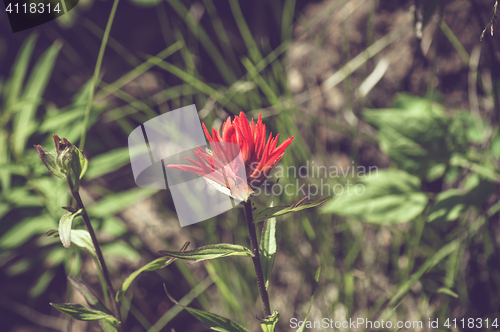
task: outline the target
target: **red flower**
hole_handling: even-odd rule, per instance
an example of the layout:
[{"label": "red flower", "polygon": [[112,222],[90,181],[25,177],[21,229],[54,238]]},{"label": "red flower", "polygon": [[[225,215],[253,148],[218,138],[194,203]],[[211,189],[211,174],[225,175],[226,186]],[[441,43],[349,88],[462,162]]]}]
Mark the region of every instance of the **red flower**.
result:
[{"label": "red flower", "polygon": [[[234,197],[245,200],[249,197],[252,192],[262,184],[272,169],[284,155],[285,150],[293,140],[292,136],[276,147],[280,134],[273,138],[271,133],[266,144],[266,129],[260,114],[256,125],[253,119],[250,124],[243,112],[236,116],[232,122],[230,116],[222,125],[222,135],[213,128],[211,137],[204,124],[202,124],[207,138],[213,151],[206,151],[198,146],[194,152],[197,161],[185,158],[195,165],[168,165],[168,167],[196,173],[229,189]],[[246,174],[246,184],[242,178]]]}]

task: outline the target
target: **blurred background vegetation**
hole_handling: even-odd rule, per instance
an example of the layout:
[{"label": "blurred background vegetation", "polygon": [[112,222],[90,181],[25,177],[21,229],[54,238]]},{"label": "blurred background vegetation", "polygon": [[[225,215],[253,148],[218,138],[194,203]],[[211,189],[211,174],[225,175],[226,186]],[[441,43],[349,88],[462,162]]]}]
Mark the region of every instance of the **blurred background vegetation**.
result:
[{"label": "blurred background vegetation", "polygon": [[[261,113],[269,132],[296,137],[279,165],[298,167],[314,161],[316,165],[378,167],[379,182],[349,175],[322,179],[331,185],[364,182],[367,195],[334,197],[323,209],[312,209],[277,219],[278,250],[270,288],[271,307],[281,313],[277,331],[289,331],[289,318],[303,319],[308,311],[315,269],[323,267],[309,319],[423,320],[424,329],[429,318],[500,318],[499,194],[500,36],[487,30],[482,42],[480,35],[492,18],[493,0],[410,1],[376,0],[269,1],[221,0],[123,0],[118,4],[91,109],[84,151],[90,162],[81,190],[116,285],[137,268],[159,256],[158,250],[178,250],[186,240],[194,247],[222,242],[248,245],[242,209],[234,209],[212,219],[184,228],[179,227],[170,192],[140,189],[135,185],[129,163],[127,136],[135,127],[160,114],[195,102],[203,123],[217,128],[229,116],[243,111],[252,118]],[[49,302],[82,302],[65,277],[71,273],[100,291],[98,274],[92,256],[78,247],[62,248],[60,241],[44,234],[56,225],[69,201],[65,182],[50,176],[32,147],[34,143],[52,147],[52,133],[79,145],[90,86],[112,1],[81,0],[76,8],[56,21],[12,35],[4,12],[0,21],[0,316],[1,331],[84,331],[100,331],[98,324],[69,320],[49,306]],[[246,259],[230,258],[192,265],[178,262],[165,269],[142,274],[127,294],[123,309],[128,331],[205,331],[209,330],[173,304],[165,296],[162,284],[182,303],[226,316],[256,332],[259,326],[254,314],[262,311],[251,264]],[[275,197],[275,204],[290,204],[302,198],[299,194]],[[299,178],[300,184],[321,184],[319,177]],[[282,177],[279,184],[295,183],[296,179]],[[269,198],[256,197],[257,204],[269,204]],[[74,228],[83,228],[83,220],[76,218]]]}]

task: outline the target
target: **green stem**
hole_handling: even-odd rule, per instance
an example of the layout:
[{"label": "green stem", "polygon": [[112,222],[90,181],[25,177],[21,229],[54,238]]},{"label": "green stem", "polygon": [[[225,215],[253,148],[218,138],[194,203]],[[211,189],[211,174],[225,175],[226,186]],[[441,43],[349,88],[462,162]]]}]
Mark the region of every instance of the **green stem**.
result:
[{"label": "green stem", "polygon": [[98,257],[94,257],[94,261],[97,267],[98,271],[98,275],[102,290],[104,297],[105,304],[108,309],[110,306],[109,295],[107,289],[107,284],[103,275],[102,271],[101,266],[97,258]]},{"label": "green stem", "polygon": [[101,67],[105,49],[106,47],[112,24],[116,11],[119,0],[114,0],[114,1],[103,37],[98,56],[90,88],[88,101],[86,107],[83,123],[81,136],[79,148],[83,150],[85,145],[86,135],[89,119],[91,107],[93,103],[96,83],[98,78]]},{"label": "green stem", "polygon": [[115,317],[120,321],[120,313],[115,298],[115,291],[112,285],[111,279],[99,244],[95,233],[91,224],[87,213],[80,196],[78,192],[72,192],[73,197],[77,203],[78,209],[82,209],[82,217],[85,223],[87,229],[91,237],[103,275],[106,282],[112,305]]},{"label": "green stem", "polygon": [[251,202],[250,197],[244,204],[246,221],[249,232],[250,238],[250,244],[252,253],[254,256],[252,257],[257,280],[257,283],[262,301],[264,306],[264,310],[266,317],[271,316],[271,311],[268,294],[265,285],[265,281],[261,264],[260,257],[257,240],[256,229],[254,222],[252,211]]}]

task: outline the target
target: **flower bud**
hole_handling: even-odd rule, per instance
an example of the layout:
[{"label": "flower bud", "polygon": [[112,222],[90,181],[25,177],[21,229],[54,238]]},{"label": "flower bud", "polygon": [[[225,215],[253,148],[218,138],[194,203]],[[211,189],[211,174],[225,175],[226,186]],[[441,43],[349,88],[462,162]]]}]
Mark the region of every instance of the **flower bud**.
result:
[{"label": "flower bud", "polygon": [[57,154],[56,158],[40,145],[34,145],[37,151],[41,160],[49,170],[53,174],[63,179],[66,179],[72,191],[75,192],[79,190],[79,182],[85,173],[88,165],[88,161],[81,151],[69,142],[66,138],[60,139],[57,135],[53,135]]}]

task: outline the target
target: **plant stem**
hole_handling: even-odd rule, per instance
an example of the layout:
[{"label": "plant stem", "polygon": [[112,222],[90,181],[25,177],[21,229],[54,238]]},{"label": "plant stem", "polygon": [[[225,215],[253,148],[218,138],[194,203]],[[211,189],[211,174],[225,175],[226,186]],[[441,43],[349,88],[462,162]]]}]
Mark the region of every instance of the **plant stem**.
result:
[{"label": "plant stem", "polygon": [[73,197],[78,205],[78,209],[82,209],[82,216],[85,223],[87,229],[91,237],[103,275],[108,288],[114,313],[116,318],[120,321],[118,306],[115,299],[115,292],[111,282],[111,280],[101,249],[87,213],[80,196],[78,192],[72,192]]},{"label": "plant stem", "polygon": [[264,306],[264,310],[266,317],[271,316],[271,311],[268,294],[266,288],[261,264],[256,232],[256,225],[255,227],[252,211],[251,201],[249,198],[244,204],[246,221],[250,237],[250,242],[251,250],[253,255],[253,262],[257,280],[257,282],[261,298]]}]

